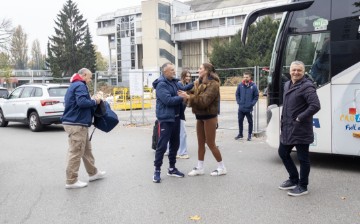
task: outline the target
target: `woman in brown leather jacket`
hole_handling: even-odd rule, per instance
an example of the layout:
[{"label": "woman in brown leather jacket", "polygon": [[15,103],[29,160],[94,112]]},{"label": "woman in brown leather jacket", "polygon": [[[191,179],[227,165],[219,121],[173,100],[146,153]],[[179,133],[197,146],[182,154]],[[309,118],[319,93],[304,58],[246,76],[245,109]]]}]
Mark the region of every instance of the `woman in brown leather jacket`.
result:
[{"label": "woman in brown leather jacket", "polygon": [[216,135],[217,117],[219,111],[220,93],[219,89],[220,85],[220,81],[218,76],[215,72],[214,66],[209,63],[203,63],[198,70],[199,74],[199,79],[194,82],[194,87],[189,94],[179,90],[179,96],[184,96],[187,100],[188,106],[192,107],[192,111],[195,115],[197,120],[196,127],[198,143],[198,164],[194,169],[187,174],[190,176],[204,175],[204,169],[205,143],[207,144],[218,163],[218,168],[210,173],[213,176],[225,175],[227,172],[223,162],[221,154],[215,142]]}]

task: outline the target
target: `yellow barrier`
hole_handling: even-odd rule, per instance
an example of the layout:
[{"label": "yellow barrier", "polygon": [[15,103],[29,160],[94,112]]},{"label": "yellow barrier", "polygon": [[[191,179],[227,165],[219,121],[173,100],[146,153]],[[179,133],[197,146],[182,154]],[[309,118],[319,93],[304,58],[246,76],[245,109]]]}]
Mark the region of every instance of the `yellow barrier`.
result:
[{"label": "yellow barrier", "polygon": [[[143,108],[142,101],[142,97],[140,96],[135,96],[131,97],[131,104],[130,101],[130,95],[129,88],[119,87],[113,89],[114,102],[112,106],[113,111],[114,110],[124,110],[137,109],[141,109]],[[151,107],[151,96],[150,99],[147,99],[144,94],[144,109],[150,109]],[[145,93],[145,87],[144,89],[144,93]],[[151,94],[151,89],[150,92]]]}]

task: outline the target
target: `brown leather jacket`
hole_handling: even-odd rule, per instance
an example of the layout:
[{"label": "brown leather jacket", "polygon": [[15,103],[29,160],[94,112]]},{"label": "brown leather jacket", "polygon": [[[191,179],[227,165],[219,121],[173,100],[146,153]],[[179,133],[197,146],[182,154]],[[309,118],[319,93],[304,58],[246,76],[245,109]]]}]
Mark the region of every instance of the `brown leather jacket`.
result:
[{"label": "brown leather jacket", "polygon": [[188,102],[188,106],[192,107],[192,111],[194,114],[201,115],[217,115],[219,110],[220,92],[220,88],[219,90],[220,85],[219,80],[216,76],[214,79],[208,80],[206,82],[199,84],[199,82],[197,79],[194,83],[194,87],[190,92],[190,98]]}]

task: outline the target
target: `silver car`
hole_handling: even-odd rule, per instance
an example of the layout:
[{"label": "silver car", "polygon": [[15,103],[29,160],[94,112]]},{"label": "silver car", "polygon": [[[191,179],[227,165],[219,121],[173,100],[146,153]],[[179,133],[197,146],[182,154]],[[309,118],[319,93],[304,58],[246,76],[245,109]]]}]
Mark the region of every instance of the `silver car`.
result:
[{"label": "silver car", "polygon": [[0,101],[0,127],[6,127],[9,122],[20,122],[28,124],[31,131],[38,132],[36,131],[41,131],[44,125],[57,124],[61,123],[60,119],[64,111],[64,97],[69,86],[70,85],[58,84],[25,84],[13,90],[4,100]]}]

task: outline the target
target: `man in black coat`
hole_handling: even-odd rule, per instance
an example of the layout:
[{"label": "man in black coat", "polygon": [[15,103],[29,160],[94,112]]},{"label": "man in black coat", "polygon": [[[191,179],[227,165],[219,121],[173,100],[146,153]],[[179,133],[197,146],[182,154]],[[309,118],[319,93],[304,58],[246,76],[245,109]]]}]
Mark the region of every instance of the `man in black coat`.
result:
[{"label": "man in black coat", "polygon": [[[279,188],[283,190],[290,190],[287,195],[294,196],[300,196],[308,193],[307,187],[308,185],[308,177],[310,172],[309,149],[309,145],[314,141],[313,126],[313,115],[317,113],[320,109],[320,104],[315,87],[311,80],[307,79],[304,75],[305,69],[304,63],[300,61],[295,61],[291,63],[290,70],[291,79],[285,83],[283,101],[283,108],[281,118],[281,126],[280,145],[278,151],[280,157],[289,175],[289,179],[282,183]],[[297,156],[300,163],[300,179],[299,177],[299,173],[290,155],[294,146],[296,148]]]}]

